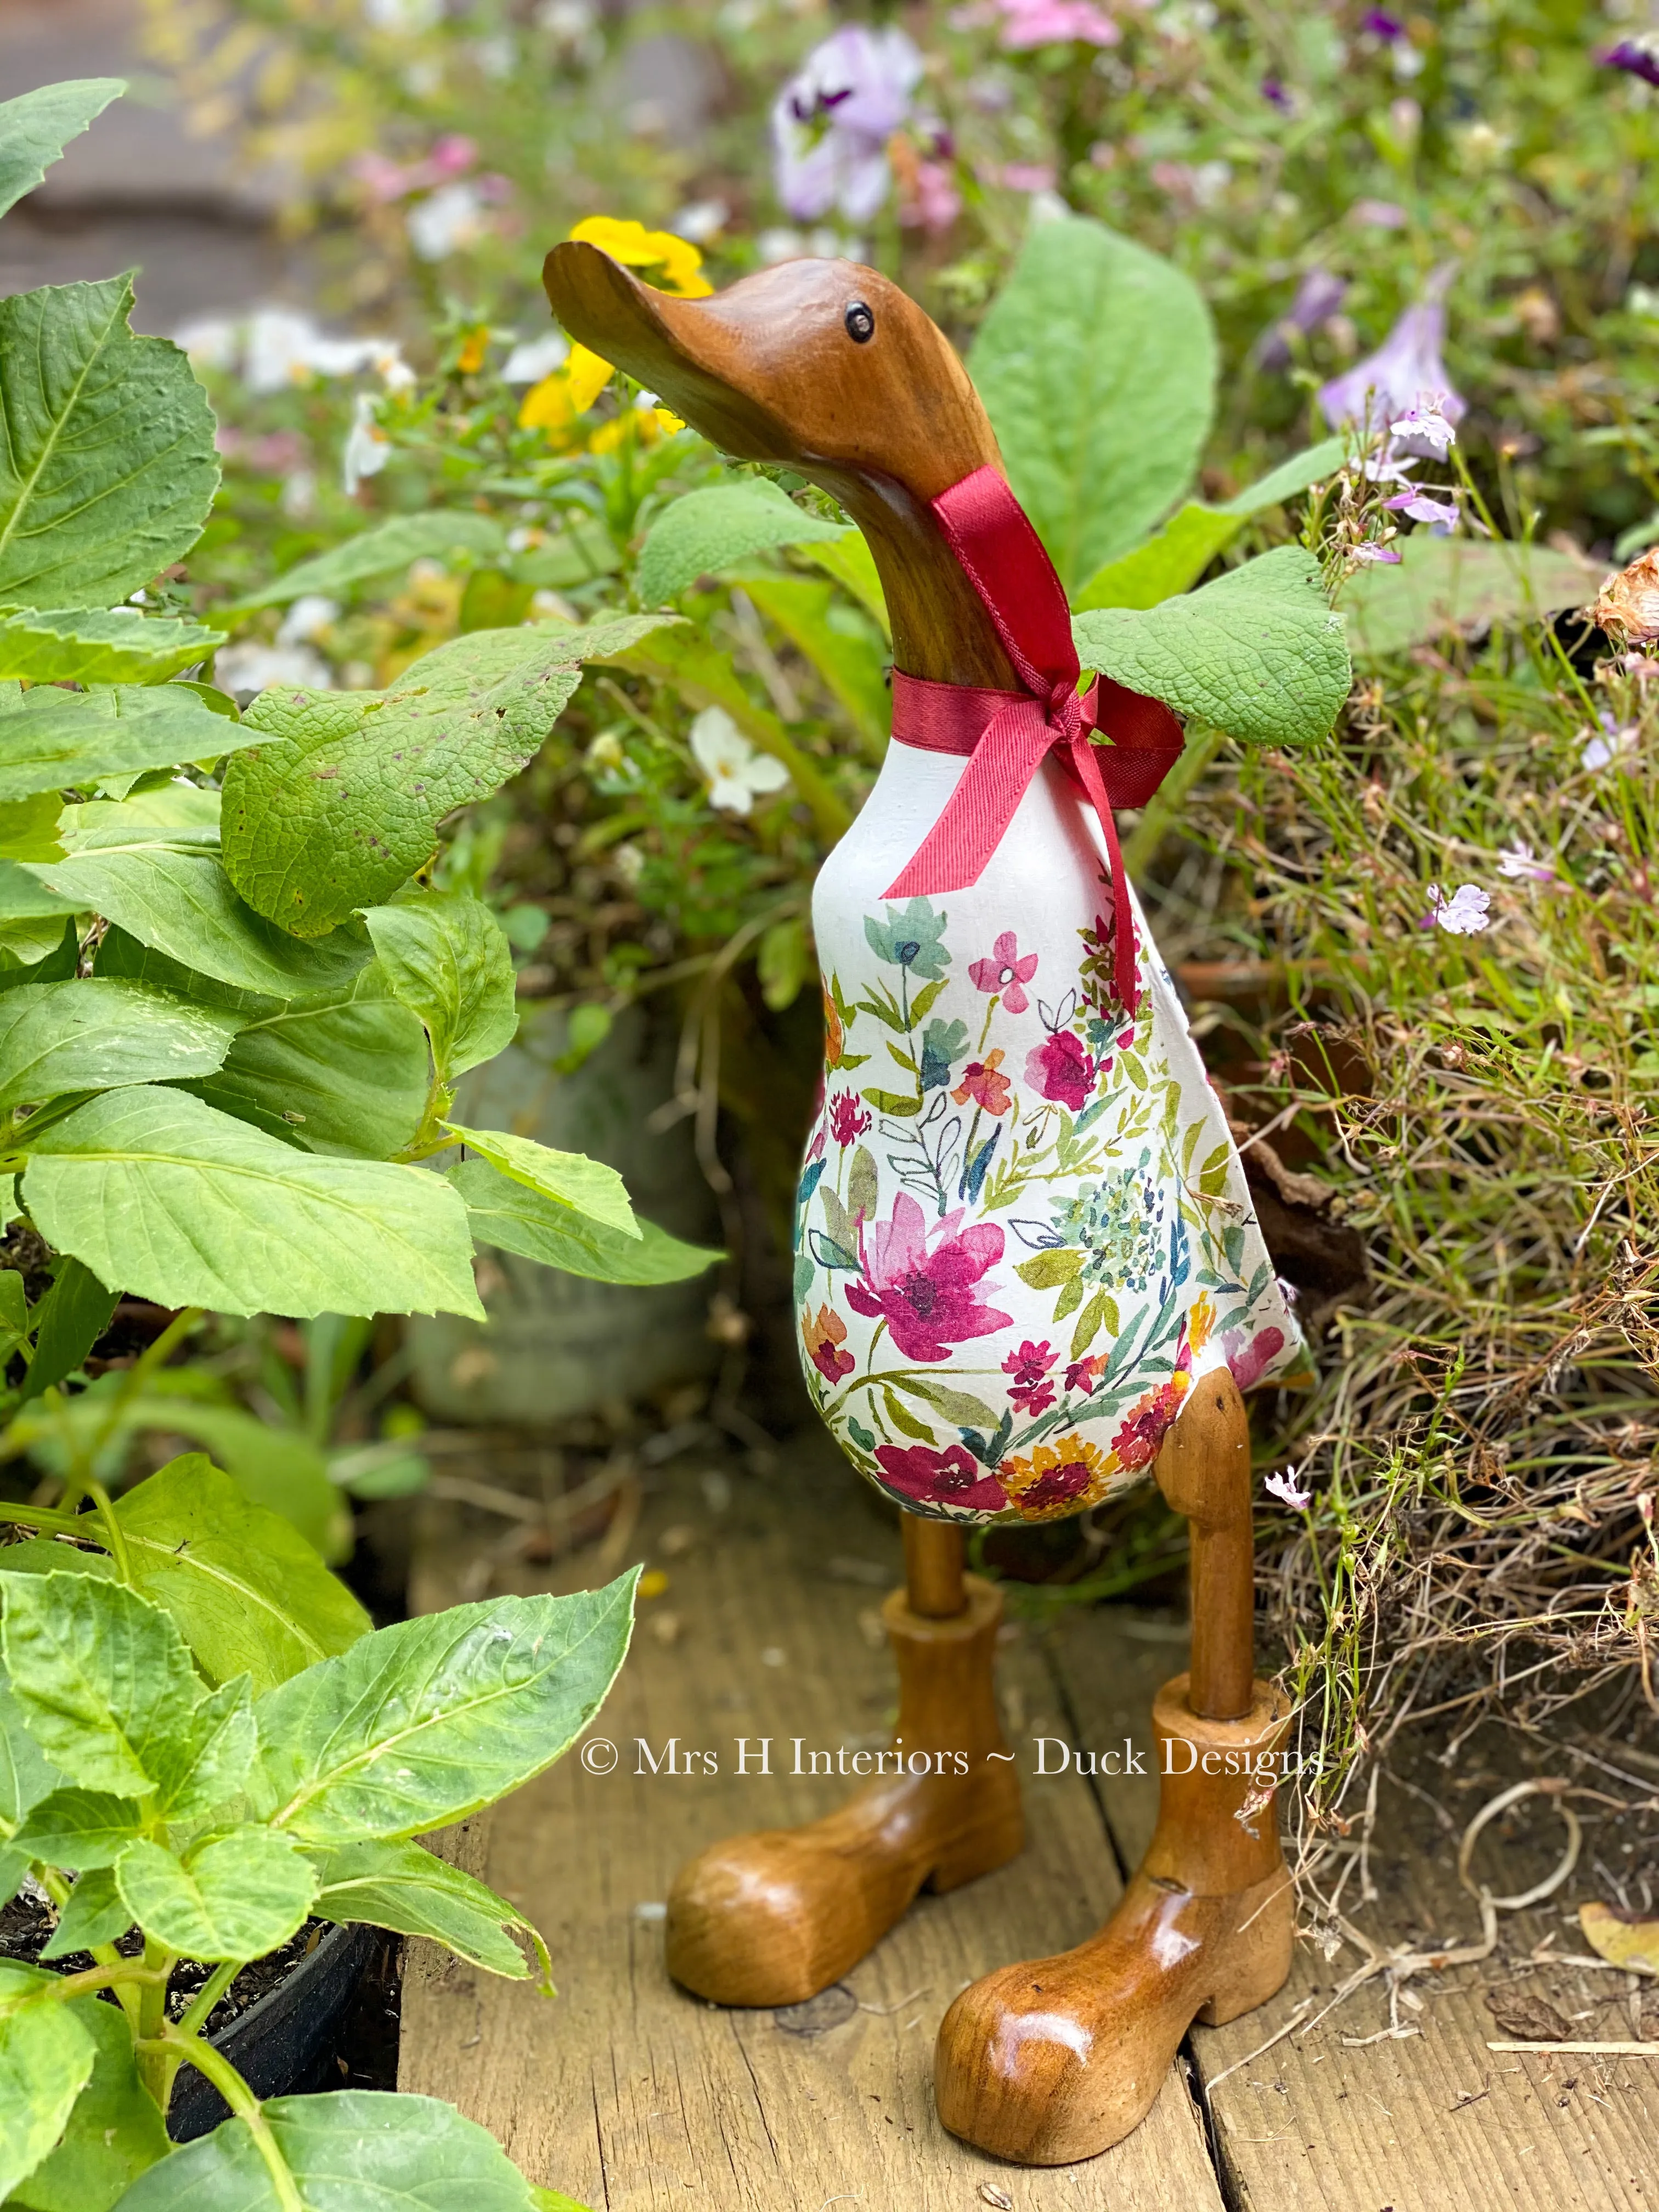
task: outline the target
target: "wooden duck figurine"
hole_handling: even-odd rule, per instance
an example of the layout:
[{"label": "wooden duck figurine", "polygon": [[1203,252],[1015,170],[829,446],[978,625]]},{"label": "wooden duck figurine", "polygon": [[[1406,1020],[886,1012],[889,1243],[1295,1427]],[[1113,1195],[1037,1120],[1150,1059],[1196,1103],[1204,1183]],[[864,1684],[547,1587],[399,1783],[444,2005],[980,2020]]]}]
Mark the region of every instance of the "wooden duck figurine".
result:
[{"label": "wooden duck figurine", "polygon": [[[1253,1671],[1250,1452],[1240,1389],[1298,1357],[1221,1115],[1123,878],[1087,721],[1058,582],[1006,487],[991,428],[957,354],[921,308],[877,272],[842,261],[790,261],[696,301],[657,294],[592,246],[568,242],[547,256],[544,282],[561,323],[734,456],[787,465],[829,489],[866,535],[893,625],[896,741],[871,801],[823,870],[813,910],[833,1039],[851,1005],[839,978],[858,963],[916,1095],[827,1093],[802,1185],[829,1226],[802,1231],[805,1276],[823,1264],[831,1297],[803,1312],[809,1382],[845,1451],[902,1505],[907,1584],[884,1608],[900,1677],[899,1722],[882,1772],[826,1820],[719,1843],[680,1872],[669,1899],[667,1963],[676,1980],[717,2003],[778,2007],[809,1998],[864,1957],[925,1887],[950,1889],[1011,1860],[1024,1842],[1015,1760],[1000,1733],[992,1685],[1000,1596],[963,1569],[964,1524],[1073,1511],[1151,1471],[1193,1527],[1191,1670],[1162,1691],[1154,1711],[1164,1808],[1148,1856],[1107,1927],[1065,1958],[1004,1967],[960,1995],[939,2029],[938,2106],[947,2127],[989,2151],[1030,2163],[1064,2163],[1106,2148],[1143,2118],[1192,2019],[1227,2020],[1270,1996],[1288,1972],[1292,1911],[1272,1807],[1273,1763],[1286,1721]],[[996,747],[1020,762],[986,854],[939,855]],[[1115,692],[1109,759],[1135,783],[1135,750],[1168,743],[1167,711]],[[1103,1103],[1138,1044],[1133,1065],[1158,1112],[1138,1156],[1104,1137],[1139,1122]],[[964,913],[986,957],[951,966],[942,930]],[[1086,1186],[1039,1169],[1056,1146],[1097,1165]],[[988,919],[995,897],[1019,898],[1032,951]],[[877,1115],[891,1184],[878,1222],[878,1160],[858,1141]],[[1069,1321],[1073,1352],[1061,1389],[1048,1308]],[[982,1024],[924,1018],[947,987]],[[976,1340],[1018,1329],[1042,1297],[1030,1337],[988,1352]],[[942,869],[950,915],[912,890]],[[1055,969],[1077,979],[1051,1002],[1036,992]],[[1009,1285],[987,1270],[1025,1249]]]}]

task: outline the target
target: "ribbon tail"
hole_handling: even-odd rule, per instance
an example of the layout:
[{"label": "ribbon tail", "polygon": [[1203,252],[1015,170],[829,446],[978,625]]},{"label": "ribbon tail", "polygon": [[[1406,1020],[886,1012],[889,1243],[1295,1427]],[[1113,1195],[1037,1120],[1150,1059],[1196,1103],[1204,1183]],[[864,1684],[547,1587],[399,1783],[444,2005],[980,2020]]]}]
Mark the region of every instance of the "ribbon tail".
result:
[{"label": "ribbon tail", "polygon": [[1072,763],[1101,821],[1110,869],[1114,920],[1114,981],[1118,1000],[1132,1017],[1139,1011],[1137,945],[1132,902],[1112,809],[1101,772],[1099,756],[1087,737],[1086,726],[1071,739]]},{"label": "ribbon tail", "polygon": [[930,831],[898,877],[882,895],[884,901],[939,895],[966,889],[975,884],[994,855],[1054,736],[1036,701],[1022,699],[1000,708],[987,726],[961,778]]}]

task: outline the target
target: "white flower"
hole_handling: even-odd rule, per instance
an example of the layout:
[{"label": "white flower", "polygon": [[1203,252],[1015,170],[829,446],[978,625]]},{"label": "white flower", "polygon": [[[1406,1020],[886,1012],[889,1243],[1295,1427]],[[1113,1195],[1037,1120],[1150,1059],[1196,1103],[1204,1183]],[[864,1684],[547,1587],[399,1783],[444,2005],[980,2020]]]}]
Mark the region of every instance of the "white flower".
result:
[{"label": "white flower", "polygon": [[539,383],[562,364],[568,354],[568,343],[561,333],[553,330],[540,337],[514,344],[501,370],[502,380],[510,385],[529,385]]},{"label": "white flower", "polygon": [[1283,1474],[1274,1473],[1266,1478],[1264,1487],[1268,1494],[1295,1510],[1304,1510],[1311,1504],[1311,1493],[1298,1487],[1296,1481],[1297,1468],[1291,1465]]},{"label": "white flower", "polygon": [[1490,927],[1489,893],[1474,884],[1464,884],[1447,899],[1437,883],[1428,886],[1430,913],[1426,921],[1453,934],[1474,935]]},{"label": "white flower", "polygon": [[443,15],[443,0],[362,0],[362,14],[371,27],[397,34],[409,34],[434,29]]},{"label": "white flower", "polygon": [[214,667],[215,681],[218,687],[241,698],[275,686],[326,690],[333,688],[334,678],[328,663],[308,644],[270,645],[252,641],[226,647],[216,654]]},{"label": "white flower", "polygon": [[407,208],[404,224],[414,252],[424,261],[436,262],[476,242],[486,229],[485,203],[474,185],[461,179],[446,185]]},{"label": "white flower", "polygon": [[1497,863],[1499,873],[1507,878],[1547,882],[1553,880],[1556,872],[1553,863],[1535,857],[1529,845],[1523,842],[1518,842],[1514,845],[1505,848],[1498,854]]},{"label": "white flower", "polygon": [[1455,426],[1443,411],[1448,395],[1443,392],[1431,393],[1419,392],[1414,406],[1389,425],[1390,436],[1395,439],[1415,439],[1433,447],[1437,458],[1443,458],[1455,441]]},{"label": "white flower", "polygon": [[362,481],[383,469],[391,455],[390,443],[376,421],[378,402],[373,395],[361,392],[356,400],[354,422],[343,451],[343,482],[346,495],[354,497]]},{"label": "white flower", "polygon": [[248,389],[256,393],[270,393],[305,379],[312,372],[311,352],[320,336],[310,317],[286,307],[267,307],[256,310],[246,326],[242,374]]},{"label": "white flower", "polygon": [[387,392],[394,394],[412,389],[417,381],[415,373],[404,360],[399,343],[390,340],[370,340],[364,343],[374,350],[368,353],[366,365],[371,366],[381,378]]},{"label": "white flower", "polygon": [[708,780],[710,803],[717,808],[746,817],[756,796],[777,791],[787,785],[789,774],[781,763],[756,750],[726,710],[714,705],[702,711],[690,726],[690,742],[695,758]]},{"label": "white flower", "polygon": [[277,630],[277,644],[283,647],[309,641],[337,619],[341,611],[339,603],[321,594],[302,594],[291,603]]},{"label": "white flower", "polygon": [[723,229],[732,216],[727,202],[719,198],[710,198],[692,203],[680,209],[671,220],[669,228],[676,234],[698,246],[706,245]]},{"label": "white flower", "polygon": [[284,478],[278,502],[282,513],[291,520],[302,520],[309,517],[315,509],[317,483],[315,471],[305,466],[292,471]]},{"label": "white flower", "polygon": [[180,326],[173,334],[173,340],[196,366],[226,370],[234,365],[239,345],[241,326],[229,318],[204,316]]}]

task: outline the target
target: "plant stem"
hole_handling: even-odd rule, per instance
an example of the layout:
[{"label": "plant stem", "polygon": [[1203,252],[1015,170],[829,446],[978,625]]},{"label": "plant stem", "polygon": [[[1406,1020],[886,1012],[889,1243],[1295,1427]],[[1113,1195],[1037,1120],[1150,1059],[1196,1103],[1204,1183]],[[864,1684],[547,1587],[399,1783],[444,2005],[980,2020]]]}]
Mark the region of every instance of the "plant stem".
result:
[{"label": "plant stem", "polygon": [[154,2048],[156,2037],[167,2028],[166,1988],[174,1960],[173,1955],[150,1938],[145,1940],[144,1966],[155,1971],[140,1994],[137,2027],[140,2078],[162,2112],[166,2112],[173,2068],[169,2066],[166,2052]]},{"label": "plant stem", "polygon": [[240,1971],[240,1962],[228,1960],[217,1966],[178,2022],[180,2033],[195,2034],[200,2031],[219,2000]]},{"label": "plant stem", "polygon": [[7,1501],[0,1503],[0,1522],[12,1522],[52,1533],[79,1534],[86,1532],[83,1516],[53,1510],[25,1506]]},{"label": "plant stem", "polygon": [[139,2042],[140,2059],[161,2056],[179,2063],[191,2063],[217,2088],[234,2114],[247,2126],[270,2174],[276,2201],[283,2212],[307,2212],[296,2181],[263,2114],[261,2103],[227,2057],[198,2034],[185,2034],[179,2027],[164,2021],[157,2033]]},{"label": "plant stem", "polygon": [[122,1583],[131,1587],[133,1581],[125,1540],[116,1516],[112,1502],[104,1486],[94,1480],[88,1479],[88,1488],[103,1529],[106,1541],[115,1564],[118,1577]]}]

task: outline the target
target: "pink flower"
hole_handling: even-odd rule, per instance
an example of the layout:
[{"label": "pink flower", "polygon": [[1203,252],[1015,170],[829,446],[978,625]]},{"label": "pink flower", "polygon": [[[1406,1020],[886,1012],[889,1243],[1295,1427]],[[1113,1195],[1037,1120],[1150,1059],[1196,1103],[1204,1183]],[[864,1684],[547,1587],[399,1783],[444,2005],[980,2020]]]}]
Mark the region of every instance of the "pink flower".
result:
[{"label": "pink flower", "polygon": [[1248,1340],[1243,1328],[1224,1331],[1219,1342],[1232,1376],[1241,1392],[1255,1386],[1285,1344],[1285,1333],[1276,1326],[1267,1326]]},{"label": "pink flower", "polygon": [[822,1304],[814,1316],[809,1306],[802,1315],[802,1336],[809,1357],[828,1382],[834,1385],[854,1370],[855,1359],[842,1349],[847,1339],[847,1327],[830,1306]]},{"label": "pink flower", "polygon": [[1005,1054],[1000,1048],[988,1054],[984,1062],[970,1062],[964,1070],[962,1084],[952,1091],[952,1097],[958,1105],[971,1102],[998,1117],[1007,1110],[1011,1097],[1010,1079],[999,1072]]},{"label": "pink flower", "polygon": [[1055,1364],[1057,1355],[1046,1340],[1039,1345],[1028,1340],[1006,1356],[1002,1363],[1002,1371],[1013,1377],[1018,1385],[1030,1386],[1040,1381]]},{"label": "pink flower", "polygon": [[854,1143],[872,1126],[872,1117],[863,1108],[856,1095],[848,1091],[836,1095],[830,1102],[830,1115],[831,1132],[838,1146],[844,1149]]},{"label": "pink flower", "polygon": [[1150,1466],[1156,1458],[1164,1437],[1178,1413],[1188,1384],[1186,1374],[1181,1373],[1146,1394],[1133,1407],[1114,1439],[1113,1449],[1121,1466],[1131,1470]]},{"label": "pink flower", "polygon": [[1011,1385],[1007,1395],[1013,1409],[1025,1416],[1033,1418],[1045,1411],[1055,1402],[1056,1392],[1052,1382],[1045,1380],[1034,1385]]},{"label": "pink flower", "polygon": [[978,1513],[999,1512],[1006,1507],[1006,1495],[997,1478],[975,1462],[965,1446],[958,1443],[941,1450],[929,1445],[878,1446],[874,1455],[891,1489],[921,1503],[944,1504]]},{"label": "pink flower", "polygon": [[1267,1476],[1264,1486],[1267,1493],[1295,1510],[1305,1510],[1311,1503],[1311,1493],[1300,1488],[1296,1482],[1296,1468],[1291,1465],[1282,1474],[1275,1473]]},{"label": "pink flower", "polygon": [[1502,850],[1498,859],[1498,872],[1507,878],[1545,882],[1553,881],[1556,874],[1554,864],[1534,855],[1529,845],[1523,841]]},{"label": "pink flower", "polygon": [[934,234],[950,230],[962,210],[962,200],[951,167],[946,162],[925,159],[916,161],[913,173],[906,180],[905,194],[898,213],[901,224],[909,228],[921,228]]},{"label": "pink flower", "polygon": [[1042,1045],[1028,1054],[1024,1078],[1045,1099],[1062,1103],[1076,1112],[1086,1103],[1097,1072],[1096,1064],[1079,1039],[1069,1030],[1050,1035]]},{"label": "pink flower", "polygon": [[1422,926],[1436,926],[1452,934],[1471,935],[1481,933],[1490,926],[1490,895],[1479,886],[1469,883],[1461,886],[1448,898],[1436,883],[1428,885],[1430,910]]},{"label": "pink flower", "polygon": [[1006,52],[1025,51],[1044,45],[1078,41],[1103,48],[1117,43],[1120,34],[1117,26],[1088,0],[998,0],[1003,21],[1000,43]]},{"label": "pink flower", "polygon": [[1089,1394],[1092,1392],[1099,1375],[1107,1364],[1106,1355],[1095,1355],[1071,1362],[1066,1370],[1064,1381],[1064,1389],[1068,1393],[1075,1389],[1081,1389]]},{"label": "pink flower", "polygon": [[988,994],[1000,992],[1005,1007],[1014,1015],[1024,1012],[1030,1002],[1024,987],[1034,978],[1039,963],[1039,955],[1019,956],[1016,933],[1006,930],[994,939],[992,957],[970,963],[969,974],[975,987]]},{"label": "pink flower", "polygon": [[1008,190],[1032,193],[1046,192],[1054,190],[1057,173],[1050,164],[1008,163],[993,178]]},{"label": "pink flower", "polygon": [[964,1213],[960,1209],[937,1224],[931,1251],[922,1208],[906,1193],[896,1197],[891,1222],[874,1224],[869,1231],[864,1281],[850,1285],[846,1295],[852,1310],[869,1318],[885,1317],[896,1350],[905,1358],[920,1362],[944,1359],[950,1344],[986,1335],[1012,1325],[1012,1317],[982,1303],[975,1286],[992,1295],[1000,1286],[981,1279],[1004,1255],[1004,1232],[999,1225],[980,1223],[957,1234]]}]

